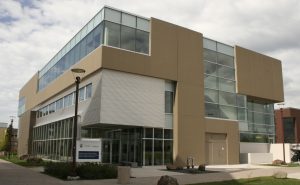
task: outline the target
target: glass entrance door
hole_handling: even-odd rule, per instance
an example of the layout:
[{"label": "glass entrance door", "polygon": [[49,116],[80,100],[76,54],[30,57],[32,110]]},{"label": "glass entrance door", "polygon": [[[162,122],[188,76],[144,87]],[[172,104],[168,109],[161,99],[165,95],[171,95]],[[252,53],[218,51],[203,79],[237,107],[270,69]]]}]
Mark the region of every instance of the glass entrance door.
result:
[{"label": "glass entrance door", "polygon": [[111,140],[102,140],[102,162],[105,163],[110,163],[112,162],[111,160],[112,156],[111,153],[112,155],[111,147],[112,149],[111,144]]}]

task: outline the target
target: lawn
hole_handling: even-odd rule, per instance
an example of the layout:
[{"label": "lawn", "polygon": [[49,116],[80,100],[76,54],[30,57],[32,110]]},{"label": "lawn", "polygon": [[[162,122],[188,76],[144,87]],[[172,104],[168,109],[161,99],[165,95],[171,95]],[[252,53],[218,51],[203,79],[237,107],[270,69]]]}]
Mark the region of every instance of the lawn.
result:
[{"label": "lawn", "polygon": [[300,184],[300,180],[292,179],[276,179],[272,177],[257,177],[259,178],[244,179],[227,181],[219,182],[204,183],[192,184],[195,185],[298,185]]},{"label": "lawn", "polygon": [[29,167],[40,166],[44,166],[45,164],[45,162],[43,161],[38,162],[34,161],[32,161],[22,160],[17,157],[17,155],[13,155],[9,157],[5,156],[0,157],[0,159],[2,159],[13,163],[19,165]]}]

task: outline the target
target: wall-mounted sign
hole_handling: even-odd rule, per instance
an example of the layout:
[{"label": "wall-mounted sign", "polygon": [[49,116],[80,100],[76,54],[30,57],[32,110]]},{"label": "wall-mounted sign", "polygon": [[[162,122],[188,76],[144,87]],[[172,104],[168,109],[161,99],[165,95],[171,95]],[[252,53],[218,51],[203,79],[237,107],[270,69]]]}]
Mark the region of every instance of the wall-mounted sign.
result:
[{"label": "wall-mounted sign", "polygon": [[102,144],[101,139],[82,139],[77,141],[77,161],[80,162],[101,162],[101,148]]}]

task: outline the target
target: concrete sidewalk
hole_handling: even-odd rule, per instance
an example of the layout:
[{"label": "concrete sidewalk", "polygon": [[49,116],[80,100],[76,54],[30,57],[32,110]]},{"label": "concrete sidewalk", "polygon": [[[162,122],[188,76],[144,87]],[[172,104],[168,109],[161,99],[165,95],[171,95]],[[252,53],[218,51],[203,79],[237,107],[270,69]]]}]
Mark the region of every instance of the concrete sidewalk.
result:
[{"label": "concrete sidewalk", "polygon": [[[130,184],[137,185],[155,185],[159,179],[161,175],[168,175],[172,176],[176,178],[180,184],[189,184],[205,182],[221,181],[234,179],[247,178],[257,177],[262,176],[269,176],[273,175],[276,171],[283,171],[287,172],[290,178],[300,178],[300,167],[296,167],[284,168],[264,166],[235,165],[227,165],[223,166],[208,166],[208,170],[217,172],[201,174],[188,174],[166,171],[164,166],[160,166],[137,168],[132,168],[132,176],[137,178],[132,178]],[[117,179],[99,180],[87,180],[69,181],[65,181],[48,176],[41,173],[34,169],[22,167],[11,163],[6,161],[0,160],[0,185],[5,185],[69,185],[117,185]]]}]

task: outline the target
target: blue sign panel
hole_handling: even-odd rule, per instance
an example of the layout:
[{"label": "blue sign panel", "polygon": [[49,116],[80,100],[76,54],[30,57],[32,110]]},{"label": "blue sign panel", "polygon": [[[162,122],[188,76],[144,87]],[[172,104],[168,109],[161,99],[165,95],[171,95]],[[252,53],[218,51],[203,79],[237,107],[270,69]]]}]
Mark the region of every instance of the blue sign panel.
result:
[{"label": "blue sign panel", "polygon": [[79,151],[78,159],[99,159],[99,151]]}]

